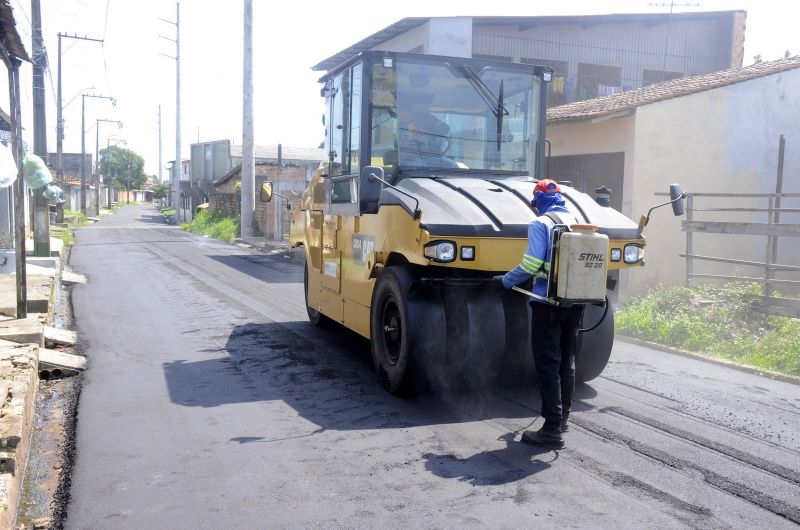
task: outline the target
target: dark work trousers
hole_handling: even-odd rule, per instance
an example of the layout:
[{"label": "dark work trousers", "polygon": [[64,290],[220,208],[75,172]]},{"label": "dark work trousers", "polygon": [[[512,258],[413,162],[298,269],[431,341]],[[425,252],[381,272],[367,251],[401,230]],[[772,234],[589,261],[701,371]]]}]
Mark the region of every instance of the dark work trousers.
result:
[{"label": "dark work trousers", "polygon": [[544,428],[559,431],[563,414],[568,414],[571,408],[571,402],[575,384],[575,354],[577,346],[578,332],[583,313],[583,305],[575,305],[569,308],[554,307],[543,303],[533,302],[532,307],[532,346],[541,398],[541,415],[545,419]]}]

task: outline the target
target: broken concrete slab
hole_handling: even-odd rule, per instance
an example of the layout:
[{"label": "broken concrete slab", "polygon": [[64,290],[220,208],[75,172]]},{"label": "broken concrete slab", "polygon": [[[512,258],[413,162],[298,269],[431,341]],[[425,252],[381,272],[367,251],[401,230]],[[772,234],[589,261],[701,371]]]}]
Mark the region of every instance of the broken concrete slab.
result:
[{"label": "broken concrete slab", "polygon": [[75,331],[68,330],[50,327],[51,326],[43,326],[44,339],[45,346],[49,347],[54,345],[61,346],[74,346],[77,342],[77,335]]},{"label": "broken concrete slab", "polygon": [[88,280],[86,276],[82,274],[70,271],[64,270],[61,276],[62,285],[69,286],[76,284],[85,284]]},{"label": "broken concrete slab", "polygon": [[78,355],[70,354],[56,350],[46,349],[39,349],[39,371],[48,370],[51,372],[54,370],[60,370],[65,375],[70,375],[85,370],[87,361],[85,357]]},{"label": "broken concrete slab", "polygon": [[23,473],[28,455],[38,382],[38,355],[39,347],[35,344],[0,345],[0,378],[4,383],[0,390],[0,505],[7,509],[0,509],[0,528],[12,528],[17,510],[7,508],[17,506],[23,478]]},{"label": "broken concrete slab", "polygon": [[17,344],[34,343],[32,344],[43,345],[43,325],[34,318],[28,318],[26,319],[10,319],[0,321],[0,340],[6,341]]},{"label": "broken concrete slab", "polygon": [[[49,303],[51,296],[54,282],[52,277],[32,274],[27,274],[27,309],[28,313],[43,313],[47,314],[49,310]],[[16,279],[14,274],[8,275],[0,275],[0,314],[13,317],[16,317]]]}]

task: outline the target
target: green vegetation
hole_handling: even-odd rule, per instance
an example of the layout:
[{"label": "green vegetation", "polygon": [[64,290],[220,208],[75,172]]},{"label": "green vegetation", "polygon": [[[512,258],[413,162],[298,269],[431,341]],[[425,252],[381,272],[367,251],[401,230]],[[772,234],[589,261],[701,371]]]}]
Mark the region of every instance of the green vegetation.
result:
[{"label": "green vegetation", "polygon": [[162,210],[161,209],[161,213],[167,216],[169,216],[175,214],[175,208],[167,208]]},{"label": "green vegetation", "polygon": [[[112,184],[116,187],[128,191],[134,189],[140,189],[147,180],[147,176],[143,173],[144,161],[142,157],[133,151],[129,149],[116,146],[111,146],[107,148],[99,151],[99,158],[100,172],[107,177]],[[126,194],[127,200],[130,194]]]},{"label": "green vegetation", "polygon": [[63,242],[66,247],[72,246],[74,243],[74,236],[71,228],[66,228],[60,233],[59,237]]},{"label": "green vegetation", "polygon": [[64,220],[67,226],[60,229],[61,230],[58,236],[64,243],[65,246],[70,246],[74,244],[74,229],[78,227],[87,226],[89,223],[86,216],[81,212],[68,209],[64,209]]},{"label": "green vegetation", "polygon": [[228,217],[225,212],[218,210],[212,211],[204,210],[197,214],[193,222],[180,225],[182,229],[200,235],[205,235],[228,242],[232,242],[236,238],[240,236],[240,222],[238,217]]},{"label": "green vegetation", "polygon": [[617,329],[621,334],[687,350],[706,353],[765,369],[800,375],[800,320],[760,312],[756,306],[762,287],[752,283],[734,283],[722,287],[708,285],[690,288],[682,287],[658,287],[643,297],[635,300],[617,313],[615,319]]},{"label": "green vegetation", "polygon": [[66,223],[73,226],[84,226],[88,225],[88,221],[86,215],[81,212],[68,209],[64,209],[64,218]]}]

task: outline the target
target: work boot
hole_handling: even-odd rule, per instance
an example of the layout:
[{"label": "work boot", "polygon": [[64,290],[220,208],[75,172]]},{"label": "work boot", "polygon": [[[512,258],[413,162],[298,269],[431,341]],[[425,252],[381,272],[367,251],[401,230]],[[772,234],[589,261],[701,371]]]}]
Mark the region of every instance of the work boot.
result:
[{"label": "work boot", "polygon": [[570,429],[568,421],[569,421],[569,412],[566,412],[562,414],[561,428],[561,432],[564,433],[569,431]]},{"label": "work boot", "polygon": [[562,449],[564,446],[564,442],[560,431],[548,429],[544,427],[535,432],[533,431],[525,431],[522,436],[522,441],[528,443],[545,447],[552,449]]}]

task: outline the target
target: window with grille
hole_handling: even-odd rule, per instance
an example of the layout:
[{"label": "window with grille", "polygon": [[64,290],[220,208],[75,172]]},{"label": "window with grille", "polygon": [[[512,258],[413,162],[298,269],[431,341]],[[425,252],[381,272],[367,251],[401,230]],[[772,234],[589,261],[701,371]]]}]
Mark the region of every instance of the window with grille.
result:
[{"label": "window with grille", "polygon": [[524,64],[547,66],[554,70],[554,74],[553,79],[548,87],[548,96],[547,101],[548,107],[556,106],[568,103],[572,100],[570,94],[573,89],[574,83],[570,83],[567,76],[568,70],[568,61],[563,61],[546,59],[530,58],[521,58],[520,62]]},{"label": "window with grille", "polygon": [[592,64],[590,63],[579,63],[576,96],[576,100],[584,100],[614,94],[622,91],[621,74],[621,68],[613,66]]}]

